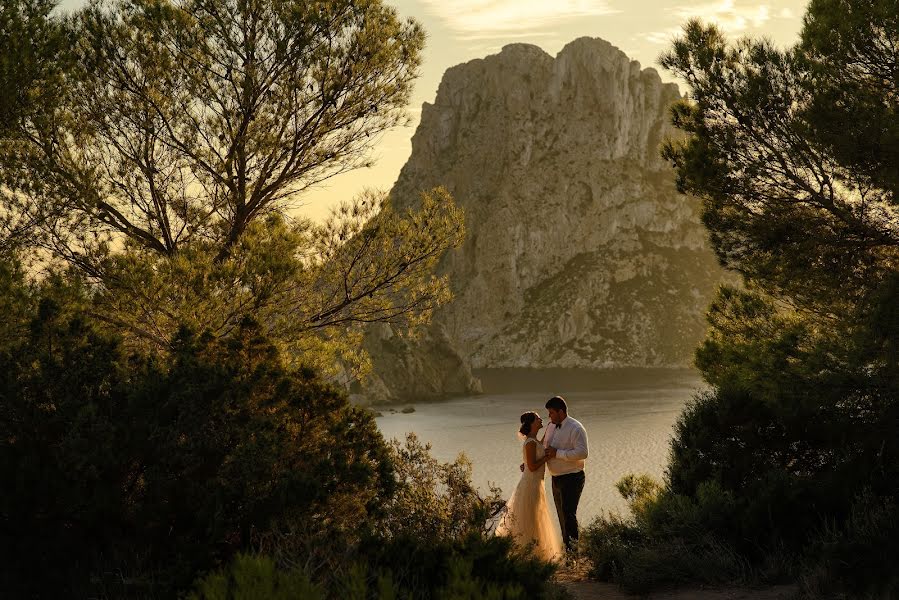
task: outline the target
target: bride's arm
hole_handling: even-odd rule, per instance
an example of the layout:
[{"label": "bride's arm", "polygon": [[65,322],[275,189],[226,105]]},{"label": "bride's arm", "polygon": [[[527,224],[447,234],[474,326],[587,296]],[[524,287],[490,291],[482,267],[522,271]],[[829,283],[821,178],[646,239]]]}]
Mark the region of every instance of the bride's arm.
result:
[{"label": "bride's arm", "polygon": [[536,439],[525,444],[525,456],[528,469],[533,472],[540,468],[546,461],[546,457],[545,456],[539,459],[536,458]]}]

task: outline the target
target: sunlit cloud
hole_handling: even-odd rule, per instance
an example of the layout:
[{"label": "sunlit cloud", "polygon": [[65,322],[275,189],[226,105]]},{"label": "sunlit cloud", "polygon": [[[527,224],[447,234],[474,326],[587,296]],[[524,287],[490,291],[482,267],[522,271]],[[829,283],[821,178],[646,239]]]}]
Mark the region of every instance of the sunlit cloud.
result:
[{"label": "sunlit cloud", "polygon": [[552,29],[562,23],[578,19],[615,14],[619,11],[610,7],[606,0],[421,0],[422,4],[459,36],[465,39],[473,39],[465,36],[478,36],[478,40],[493,36],[530,35]]},{"label": "sunlit cloud", "polygon": [[656,45],[667,45],[684,32],[681,26],[676,26],[660,31],[649,32],[637,35],[637,37]]},{"label": "sunlit cloud", "polygon": [[[516,31],[502,33],[502,37],[507,40],[524,39],[530,40],[536,38],[545,38],[558,37],[559,31]],[[473,33],[458,34],[457,38],[466,41],[496,40],[496,33],[486,32]]]},{"label": "sunlit cloud", "polygon": [[692,18],[700,18],[705,21],[716,23],[725,33],[733,35],[744,32],[751,27],[758,28],[771,19],[771,8],[768,4],[741,6],[737,6],[735,0],[722,0],[715,2],[676,7],[672,9],[673,14],[682,22]]},{"label": "sunlit cloud", "polygon": [[732,36],[743,34],[752,29],[760,28],[773,18],[784,19],[795,19],[793,11],[788,8],[784,8],[774,14],[770,5],[749,3],[744,5],[739,4],[734,0],[718,0],[713,2],[676,6],[666,10],[676,21],[678,25],[661,30],[639,34],[639,38],[656,45],[667,44],[682,34],[682,25],[689,19],[698,18],[707,23],[714,23],[726,34]]}]

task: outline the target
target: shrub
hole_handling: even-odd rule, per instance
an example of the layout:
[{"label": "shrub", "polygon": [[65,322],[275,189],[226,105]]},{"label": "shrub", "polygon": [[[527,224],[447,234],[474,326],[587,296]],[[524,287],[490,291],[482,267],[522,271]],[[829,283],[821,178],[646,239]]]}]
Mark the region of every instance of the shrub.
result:
[{"label": "shrub", "polygon": [[474,487],[471,480],[472,464],[463,453],[454,462],[441,463],[430,455],[430,445],[421,443],[414,433],[408,433],[404,443],[394,440],[390,441],[390,455],[396,479],[396,489],[385,506],[380,530],[386,538],[409,536],[422,540],[461,540],[473,531],[484,532],[488,520],[504,506],[499,490],[492,487],[485,496]]},{"label": "shrub", "polygon": [[618,490],[628,502],[633,517],[627,519],[615,514],[604,515],[594,520],[584,533],[582,547],[592,563],[592,575],[601,581],[614,581],[630,592],[643,593],[659,587],[683,584],[689,582],[719,583],[749,579],[747,563],[726,543],[715,536],[708,524],[725,520],[732,512],[732,497],[714,484],[704,485],[696,499],[674,494],[647,476],[628,475],[617,483]]},{"label": "shrub", "polygon": [[[43,291],[26,337],[0,356],[0,478],[10,484],[0,498],[0,524],[5,542],[0,550],[0,585],[14,595],[59,597],[62,590],[71,595],[125,595],[135,593],[169,595],[191,583],[198,571],[211,568],[274,531],[289,532],[347,547],[359,541],[390,495],[394,484],[388,450],[370,415],[349,405],[345,397],[304,371],[285,368],[274,346],[259,335],[253,323],[247,322],[228,339],[214,340],[184,332],[174,341],[169,365],[125,352],[118,340],[89,324],[80,308],[86,300],[61,281],[56,289]],[[66,302],[67,293],[79,301]]]},{"label": "shrub", "polygon": [[188,600],[238,600],[248,598],[255,598],[269,600],[325,600],[325,594],[323,590],[311,582],[309,577],[299,568],[285,570],[277,569],[272,558],[241,553],[237,555],[229,567],[210,574],[204,577],[197,583],[195,591],[188,596]]},{"label": "shrub", "polygon": [[636,549],[647,542],[644,532],[639,529],[634,522],[625,519],[619,515],[612,513],[602,515],[589,524],[581,536],[579,548],[590,559],[592,567],[591,575],[601,581],[620,581],[626,567]]},{"label": "shrub", "polygon": [[0,589],[14,597],[74,597],[141,598],[172,597],[193,587],[196,598],[284,595],[423,600],[475,598],[510,599],[524,589],[536,600],[558,596],[546,583],[555,568],[513,548],[509,539],[489,537],[485,524],[503,503],[494,489],[484,496],[471,485],[471,464],[462,456],[449,464],[439,464],[413,435],[404,443],[385,444],[369,413],[348,404],[345,396],[319,381],[310,371],[285,367],[276,348],[250,320],[224,339],[183,330],[172,342],[170,355],[164,359],[135,354],[88,318],[90,298],[78,283],[60,276],[33,290],[12,276],[7,282],[26,325],[9,329],[0,352],[0,478],[9,483],[0,504],[0,564]]},{"label": "shrub", "polygon": [[249,326],[244,333],[222,342],[185,339],[166,378],[149,384],[145,395],[153,415],[149,422],[165,424],[144,432],[153,450],[147,462],[147,483],[142,501],[148,517],[154,520],[155,542],[168,552],[183,548],[184,577],[192,577],[197,568],[206,568],[276,529],[315,541],[323,555],[331,554],[333,547],[355,545],[394,488],[388,449],[369,414],[349,405],[344,395],[318,381],[310,372],[292,372],[280,364],[275,348]]},{"label": "shrub", "polygon": [[[699,395],[686,409],[676,424],[667,476],[672,494],[693,498],[702,505],[701,491],[714,485],[732,496],[723,512],[706,515],[697,522],[753,561],[760,560],[777,547],[799,554],[825,518],[845,520],[856,491],[879,480],[878,490],[885,491],[892,485],[883,466],[894,470],[897,463],[890,446],[881,447],[878,429],[895,431],[896,423],[888,424],[891,412],[869,406],[881,402],[875,389],[858,398],[844,389],[821,390],[810,382],[804,389],[797,382],[791,395],[769,401],[758,394],[738,387],[722,387]],[[856,413],[882,421],[882,427],[859,419]],[[859,407],[863,400],[869,407]]]},{"label": "shrub", "polygon": [[[890,530],[893,513],[882,507],[864,514],[852,506],[859,489],[868,489],[871,498],[886,500],[895,497],[897,458],[894,445],[897,421],[888,388],[875,388],[857,397],[841,388],[816,392],[813,385],[794,382],[793,396],[771,399],[739,387],[723,386],[698,396],[686,409],[676,424],[666,485],[630,475],[618,484],[633,514],[629,520],[605,515],[589,528],[586,546],[594,562],[594,574],[601,579],[617,581],[633,591],[646,591],[654,587],[691,582],[757,581],[778,582],[804,575],[810,589],[826,590],[830,579],[848,589],[862,589],[860,572],[878,589],[895,585],[889,570],[881,561],[891,543],[875,533]],[[843,445],[835,447],[832,436],[838,432]],[[855,561],[871,554],[864,569]],[[843,566],[856,564],[860,567],[843,572]],[[826,522],[825,536],[816,535]],[[871,499],[865,506],[881,506]],[[874,528],[871,519],[881,519]]]},{"label": "shrub", "polygon": [[238,600],[242,598],[308,600],[411,600],[415,598],[432,598],[436,600],[523,600],[526,596],[523,584],[491,581],[477,575],[474,557],[455,554],[444,566],[442,572],[433,574],[442,582],[435,586],[429,595],[423,595],[422,590],[410,588],[394,581],[390,572],[376,571],[357,563],[348,569],[339,580],[335,580],[329,591],[312,583],[309,576],[300,568],[279,569],[272,558],[265,556],[240,554],[225,568],[206,575],[197,582],[194,592],[188,596],[188,600]]},{"label": "shrub", "polygon": [[409,434],[403,444],[395,440],[390,445],[397,486],[385,509],[385,519],[379,523],[378,533],[360,548],[360,557],[377,570],[391,573],[398,584],[415,598],[435,598],[439,588],[448,586],[451,573],[461,567],[458,561],[470,566],[471,575],[476,581],[487,582],[501,590],[522,586],[535,598],[545,598],[551,592],[545,585],[555,568],[514,548],[509,539],[489,535],[488,522],[505,505],[496,488],[483,495],[471,483],[471,464],[463,454],[451,463],[441,463],[430,456],[430,446],[421,443],[414,434]]},{"label": "shrub", "polygon": [[875,496],[869,489],[859,495],[852,508],[850,518],[842,524],[832,524],[822,530],[810,546],[804,561],[804,574],[800,579],[803,595],[810,598],[824,598],[829,597],[866,599],[894,598],[899,596],[899,574],[896,570],[896,558],[899,554],[899,507],[894,499]]},{"label": "shrub", "polygon": [[472,574],[473,568],[471,559],[455,558],[450,562],[448,580],[444,588],[437,590],[434,600],[522,600],[526,597],[525,590],[519,583],[497,583],[480,580]]},{"label": "shrub", "polygon": [[419,538],[410,533],[391,539],[382,545],[365,548],[361,554],[374,570],[392,573],[394,580],[411,598],[428,600],[440,597],[441,590],[452,588],[452,578],[464,571],[473,582],[466,583],[469,587],[475,585],[492,586],[499,590],[526,589],[529,597],[536,600],[550,598],[552,591],[548,583],[556,567],[544,562],[513,546],[509,539],[471,532],[462,540]]}]

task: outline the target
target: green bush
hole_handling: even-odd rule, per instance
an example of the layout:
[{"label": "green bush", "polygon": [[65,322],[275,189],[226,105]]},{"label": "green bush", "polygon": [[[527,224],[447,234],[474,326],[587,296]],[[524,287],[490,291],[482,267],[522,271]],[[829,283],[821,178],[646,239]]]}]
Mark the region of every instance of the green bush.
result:
[{"label": "green bush", "polygon": [[504,504],[495,489],[485,496],[471,484],[471,463],[463,455],[449,463],[439,463],[430,453],[430,448],[411,433],[404,442],[392,441],[389,445],[389,457],[394,479],[390,493],[382,495],[378,513],[371,512],[367,519],[358,523],[360,534],[357,544],[322,552],[321,546],[330,541],[305,535],[269,535],[260,542],[259,550],[271,556],[280,564],[292,564],[298,560],[328,589],[342,586],[344,582],[356,580],[349,576],[353,564],[368,564],[374,573],[390,573],[394,581],[412,598],[433,598],[438,588],[445,585],[452,561],[460,557],[471,559],[474,576],[494,584],[530,584],[541,598],[546,593],[544,583],[553,571],[553,567],[517,552],[505,538],[495,539],[488,535],[487,521]]},{"label": "green bush", "polygon": [[473,568],[471,559],[455,558],[450,562],[448,580],[444,588],[437,590],[434,600],[523,600],[526,596],[525,589],[518,583],[507,583],[501,584],[480,580],[472,574]]},{"label": "green bush", "polygon": [[752,560],[760,559],[778,546],[798,555],[825,520],[844,522],[859,489],[871,488],[875,494],[894,494],[899,463],[899,447],[889,442],[899,436],[899,423],[889,387],[872,386],[867,390],[853,390],[843,386],[824,386],[806,380],[805,388],[771,402],[761,398],[759,394],[748,390],[723,386],[699,396],[685,411],[676,424],[668,475],[671,493],[698,499],[704,486],[714,484],[733,497],[724,514],[703,516],[705,526]]},{"label": "green bush", "polygon": [[391,573],[396,583],[410,598],[428,600],[440,597],[441,591],[451,587],[453,574],[464,566],[473,580],[503,590],[522,588],[528,590],[528,597],[538,600],[552,598],[552,589],[548,584],[556,566],[539,561],[525,551],[515,548],[508,538],[489,536],[473,530],[462,539],[417,537],[412,532],[375,543],[361,550],[360,554],[374,571]]},{"label": "green bush", "polygon": [[439,589],[447,588],[452,571],[459,568],[459,561],[470,566],[472,577],[479,582],[486,582],[500,590],[523,586],[535,598],[546,598],[551,592],[546,585],[555,568],[514,548],[509,539],[488,535],[487,522],[505,505],[495,488],[483,496],[471,483],[471,464],[463,454],[451,463],[440,463],[431,456],[429,446],[421,443],[414,434],[409,434],[404,443],[391,442],[391,458],[396,478],[396,489],[384,508],[384,519],[378,522],[377,533],[360,546],[358,556],[378,572],[389,572],[400,587],[413,598],[435,599]]},{"label": "green bush", "polygon": [[852,508],[850,518],[842,524],[833,524],[823,529],[810,546],[804,564],[804,573],[800,580],[804,597],[811,598],[852,598],[862,600],[899,597],[899,574],[896,569],[896,558],[899,554],[899,506],[894,499],[877,496],[866,490],[857,499]]},{"label": "green bush", "polygon": [[582,534],[579,546],[580,552],[590,559],[592,567],[591,575],[601,581],[621,581],[621,577],[632,556],[637,549],[647,543],[645,533],[633,522],[613,513],[602,515],[589,524]]},{"label": "green bush", "polygon": [[[147,467],[148,485],[143,499],[145,509],[162,527],[156,530],[161,548],[177,536],[178,546],[188,552],[183,561],[185,578],[233,553],[272,531],[288,532],[314,542],[323,556],[358,542],[372,520],[381,514],[385,498],[391,494],[394,484],[388,450],[372,418],[365,412],[349,405],[344,395],[318,381],[310,372],[292,372],[280,364],[277,352],[266,340],[256,337],[251,325],[245,333],[222,343],[186,339],[165,379],[149,383],[146,397],[153,409],[151,422],[165,425],[144,431],[154,450]],[[180,525],[174,531],[165,529],[171,522]]]},{"label": "green bush", "polygon": [[126,352],[117,339],[90,325],[81,309],[89,299],[60,279],[39,294],[27,333],[0,355],[0,478],[8,483],[0,499],[0,524],[5,542],[0,550],[0,586],[14,595],[59,598],[62,589],[73,595],[168,595],[192,583],[198,571],[209,569],[274,532],[299,532],[326,553],[358,543],[379,516],[395,484],[388,449],[369,414],[349,405],[344,395],[319,382],[311,373],[286,368],[275,349],[248,321],[228,339],[214,340],[184,332],[173,343],[171,361],[166,364]]},{"label": "green bush", "polygon": [[414,433],[409,433],[403,443],[396,440],[390,441],[390,455],[396,480],[394,492],[384,507],[384,519],[379,525],[380,535],[387,538],[413,537],[419,540],[439,542],[464,539],[472,532],[485,532],[487,520],[505,506],[498,489],[492,488],[485,496],[471,484],[472,463],[461,453],[454,462],[441,463],[430,455],[430,445],[421,443]]},{"label": "green bush", "polygon": [[476,559],[455,554],[444,566],[444,572],[433,573],[441,582],[427,595],[395,581],[390,572],[376,571],[356,563],[335,579],[330,591],[312,583],[309,576],[300,568],[279,569],[272,558],[266,556],[239,554],[228,567],[209,574],[199,580],[187,600],[241,600],[245,599],[276,600],[280,599],[301,600],[409,600],[426,597],[436,600],[521,600],[535,596],[526,593],[522,584],[490,581],[477,574]]},{"label": "green bush", "polygon": [[195,591],[188,596],[188,600],[248,600],[252,599],[267,600],[325,600],[326,596],[323,590],[311,582],[309,577],[299,568],[284,570],[276,568],[274,561],[269,557],[244,554],[238,554],[227,570],[219,570],[204,577],[197,583]]},{"label": "green bush", "polygon": [[[782,582],[803,575],[813,589],[826,589],[831,579],[848,589],[864,589],[863,582],[878,589],[895,585],[883,557],[892,555],[889,537],[878,537],[877,532],[889,531],[895,514],[883,507],[865,513],[854,507],[859,489],[868,489],[871,498],[886,501],[895,496],[898,459],[893,442],[899,433],[894,405],[889,402],[889,388],[871,389],[865,397],[854,397],[843,388],[819,389],[806,381],[807,391],[796,381],[792,396],[769,401],[762,393],[725,385],[698,396],[677,420],[665,485],[630,475],[618,484],[634,516],[629,519],[606,515],[592,524],[585,537],[587,551],[594,563],[594,575],[603,580],[616,581],[634,592],[691,582]],[[841,444],[836,448],[830,435],[838,433]],[[826,536],[816,534],[827,523]],[[873,518],[881,519],[876,528],[870,524]],[[880,506],[871,499],[867,505]]]},{"label": "green bush", "polygon": [[[547,582],[555,568],[513,548],[508,539],[488,536],[485,524],[503,503],[495,489],[483,496],[471,483],[471,465],[463,456],[448,464],[439,463],[413,435],[404,442],[385,443],[369,413],[349,405],[344,395],[319,382],[311,372],[286,367],[277,350],[249,320],[227,337],[218,339],[184,330],[172,342],[169,356],[152,358],[130,351],[121,340],[91,320],[89,290],[76,279],[54,275],[38,286],[27,285],[19,268],[0,269],[0,299],[19,322],[5,324],[0,342],[0,475],[7,484],[0,498],[0,589],[14,597],[49,598],[64,597],[141,598],[171,597],[190,588],[200,573],[214,572],[195,585],[196,597],[240,597],[244,594],[324,594],[329,598],[514,598],[523,588],[535,599],[557,597]],[[230,570],[214,571],[240,555]],[[264,560],[247,552],[271,556]]]},{"label": "green bush", "polygon": [[594,520],[584,532],[582,548],[592,565],[592,575],[602,581],[614,581],[627,590],[636,593],[643,593],[659,587],[674,586],[690,582],[719,583],[749,580],[753,577],[745,560],[735,552],[731,546],[717,537],[711,524],[720,524],[733,516],[733,497],[714,484],[703,485],[696,499],[674,494],[648,477],[628,475],[618,483],[619,490],[628,503],[632,516],[628,519],[615,514],[604,515]]}]

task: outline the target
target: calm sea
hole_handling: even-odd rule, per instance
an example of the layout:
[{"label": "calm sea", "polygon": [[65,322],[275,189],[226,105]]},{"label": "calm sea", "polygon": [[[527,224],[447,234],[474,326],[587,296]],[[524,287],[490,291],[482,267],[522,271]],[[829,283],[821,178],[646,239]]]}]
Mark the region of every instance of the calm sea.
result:
[{"label": "calm sea", "polygon": [[[630,370],[609,372],[504,370],[479,372],[485,391],[484,395],[411,405],[416,411],[405,414],[394,408],[379,408],[383,415],[376,420],[385,437],[403,439],[408,431],[432,445],[432,454],[441,461],[450,461],[463,451],[473,463],[473,482],[485,491],[489,482],[499,486],[507,498],[520,478],[521,443],[517,436],[520,413],[534,409],[549,423],[544,405],[549,396],[560,394],[568,401],[570,415],[583,423],[588,433],[590,449],[586,483],[578,513],[582,524],[586,524],[603,511],[627,512],[626,505],[613,485],[627,473],[645,473],[661,478],[665,468],[674,423],[686,404],[703,384],[694,371]],[[552,508],[548,474],[545,481]]]}]

